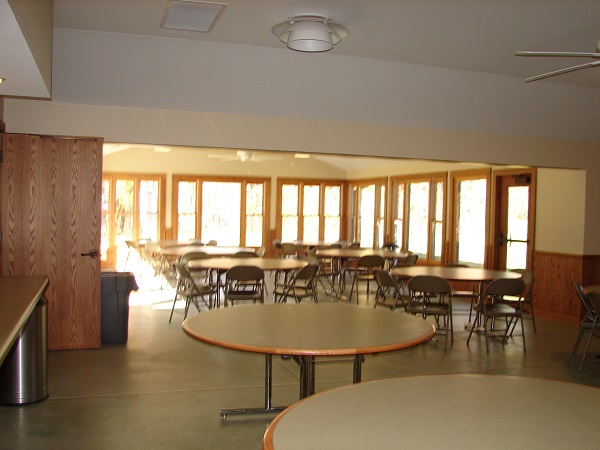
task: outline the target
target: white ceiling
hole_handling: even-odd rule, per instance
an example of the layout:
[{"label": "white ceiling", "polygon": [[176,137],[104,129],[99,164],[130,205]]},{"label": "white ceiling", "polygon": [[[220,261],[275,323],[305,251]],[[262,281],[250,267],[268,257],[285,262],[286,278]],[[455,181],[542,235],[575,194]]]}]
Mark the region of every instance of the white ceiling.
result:
[{"label": "white ceiling", "polygon": [[[331,51],[341,55],[363,57],[514,76],[522,78],[580,63],[587,60],[558,58],[521,58],[513,56],[516,50],[593,52],[600,37],[600,1],[588,0],[305,0],[221,0],[228,5],[212,32],[208,33],[161,29],[160,25],[167,6],[168,0],[55,0],[54,25],[59,28],[145,35],[276,48],[284,46],[271,32],[271,27],[293,15],[301,13],[315,13],[328,16],[349,29],[350,35]],[[553,79],[558,82],[600,87],[600,70],[588,69]]]},{"label": "white ceiling", "polygon": [[[348,27],[351,34],[332,50],[337,54],[512,76],[522,78],[585,62],[585,59],[545,58],[518,58],[513,55],[516,50],[593,52],[600,35],[600,1],[588,0],[293,0],[221,0],[228,5],[211,33],[194,32],[160,29],[169,0],[54,0],[54,27],[59,28],[142,35],[277,48],[284,46],[271,32],[271,27],[290,16],[301,13],[315,13],[325,15]],[[7,0],[0,0],[0,75],[11,80],[0,87],[0,95],[44,97],[48,91],[35,67],[35,62],[11,14],[7,12]],[[551,79],[556,82],[599,87],[600,83],[600,70],[586,69]]]}]

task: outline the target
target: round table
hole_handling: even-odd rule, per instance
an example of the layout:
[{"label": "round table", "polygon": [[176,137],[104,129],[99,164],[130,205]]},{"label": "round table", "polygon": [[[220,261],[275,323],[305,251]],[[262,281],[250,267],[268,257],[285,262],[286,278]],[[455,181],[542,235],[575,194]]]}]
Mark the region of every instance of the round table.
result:
[{"label": "round table", "polygon": [[432,324],[418,318],[381,309],[366,308],[342,304],[261,304],[212,310],[187,319],[183,324],[184,330],[195,339],[214,345],[244,351],[266,354],[265,408],[245,408],[220,411],[223,417],[230,413],[269,412],[284,409],[271,406],[271,355],[286,355],[297,356],[300,361],[300,399],[314,394],[314,357],[354,355],[353,382],[358,383],[361,378],[362,355],[397,350],[418,345],[432,338],[436,330]]},{"label": "round table", "polygon": [[[478,296],[480,300],[482,296],[484,283],[490,282],[496,279],[501,278],[515,279],[521,277],[520,273],[502,270],[496,270],[468,267],[434,266],[412,266],[410,267],[400,267],[394,268],[389,272],[394,276],[405,278],[410,278],[423,275],[440,277],[450,281],[466,281],[478,283]],[[469,314],[469,322],[465,323],[465,329],[470,326],[471,315],[472,309]]]},{"label": "round table", "polygon": [[400,258],[405,258],[409,253],[400,250],[382,249],[369,249],[348,247],[350,248],[334,248],[318,249],[315,253],[318,258],[332,258],[336,261],[335,270],[339,276],[337,289],[332,279],[331,282],[331,290],[326,292],[327,294],[342,300],[349,300],[342,294],[343,274],[341,259],[357,259],[363,256],[372,255],[378,255],[387,260],[390,266],[389,261]]},{"label": "round table", "polygon": [[409,267],[398,267],[391,270],[391,275],[407,278],[423,275],[436,276],[444,278],[450,281],[465,281],[482,282],[491,281],[498,278],[520,278],[522,275],[516,272],[468,267],[431,266],[430,266],[413,266]]},{"label": "round table", "polygon": [[255,252],[255,248],[228,246],[215,246],[193,245],[184,245],[180,246],[175,246],[167,247],[162,250],[162,255],[170,257],[181,257],[188,253],[195,252],[203,252],[210,256],[220,257],[221,256],[230,256],[238,252],[244,251],[245,252]]},{"label": "round table", "polygon": [[334,389],[314,395],[291,406],[275,418],[266,431],[263,441],[263,450],[329,449],[334,448],[349,450],[406,448],[425,450],[533,448],[539,449],[596,448],[600,439],[596,413],[600,399],[600,389],[572,383],[519,377],[491,375],[431,375],[378,380]]},{"label": "round table", "polygon": [[245,265],[256,266],[263,270],[269,270],[286,271],[299,269],[307,265],[309,261],[297,259],[267,258],[250,257],[246,258],[224,257],[219,258],[195,259],[188,262],[189,269],[207,269],[228,270],[234,266]]},{"label": "round table", "polygon": [[401,251],[386,249],[376,249],[354,248],[351,247],[347,248],[329,248],[316,250],[316,255],[319,257],[348,258],[359,258],[368,255],[379,255],[386,259],[405,258],[408,253]]}]

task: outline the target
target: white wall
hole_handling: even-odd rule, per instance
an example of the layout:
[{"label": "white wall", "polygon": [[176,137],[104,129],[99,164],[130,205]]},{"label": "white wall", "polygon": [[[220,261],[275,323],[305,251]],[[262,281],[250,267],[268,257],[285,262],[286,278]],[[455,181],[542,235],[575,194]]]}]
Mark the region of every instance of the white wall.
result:
[{"label": "white wall", "polygon": [[[433,129],[418,129],[386,125],[335,122],[316,120],[125,108],[106,107],[15,99],[6,99],[4,107],[8,132],[90,136],[103,136],[107,142],[132,142],[173,145],[193,145],[222,148],[241,148],[336,154],[362,155],[440,160],[480,162],[494,164],[515,164],[549,168],[586,169],[573,172],[579,180],[563,186],[563,194],[572,198],[568,203],[576,217],[584,216],[585,227],[576,229],[567,224],[569,217],[563,214],[552,221],[540,220],[537,225],[546,251],[577,254],[600,255],[600,237],[596,231],[600,228],[600,189],[596,188],[600,180],[600,143],[462,132]],[[538,191],[539,201],[555,198],[551,181],[544,181]],[[550,238],[560,229],[569,229],[570,237],[566,242]],[[543,231],[549,227],[546,237]]]},{"label": "white wall", "polygon": [[585,209],[586,193],[586,178],[584,170],[537,169],[537,185],[538,193],[536,203],[536,250],[572,254],[584,254]]}]

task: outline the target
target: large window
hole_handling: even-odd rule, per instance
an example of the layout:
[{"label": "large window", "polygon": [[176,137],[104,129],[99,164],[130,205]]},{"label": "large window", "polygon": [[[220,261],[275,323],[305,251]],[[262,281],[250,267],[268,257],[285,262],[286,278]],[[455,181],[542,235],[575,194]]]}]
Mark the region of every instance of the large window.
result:
[{"label": "large window", "polygon": [[490,171],[479,171],[457,172],[452,174],[453,227],[451,236],[452,256],[452,262],[477,267],[484,267],[486,263],[486,251],[488,231],[488,206]]},{"label": "large window", "polygon": [[355,180],[350,182],[349,219],[350,239],[354,242],[359,242],[361,247],[374,248],[378,248],[384,243],[385,229],[385,217],[386,191],[387,179],[377,179],[375,180]]},{"label": "large window", "polygon": [[306,242],[336,242],[342,238],[342,199],[344,182],[315,180],[301,180],[279,179],[278,184],[277,227],[277,234],[284,243],[300,239]]},{"label": "large window", "polygon": [[101,250],[103,260],[107,260],[107,250],[112,247],[118,247],[127,241],[150,240],[158,240],[164,232],[164,220],[165,196],[164,191],[165,177],[161,175],[123,174],[104,173],[102,183],[102,217]]},{"label": "large window", "polygon": [[445,211],[446,173],[400,177],[391,178],[392,194],[392,201],[391,228],[393,241],[402,248],[418,254],[420,261],[441,263],[442,257],[445,219]]},{"label": "large window", "polygon": [[203,241],[216,240],[219,245],[244,246],[259,247],[264,245],[264,238],[267,234],[265,219],[267,210],[270,181],[265,179],[223,177],[185,176],[173,175],[173,204],[177,206],[173,220],[174,235],[180,240],[199,239]]}]

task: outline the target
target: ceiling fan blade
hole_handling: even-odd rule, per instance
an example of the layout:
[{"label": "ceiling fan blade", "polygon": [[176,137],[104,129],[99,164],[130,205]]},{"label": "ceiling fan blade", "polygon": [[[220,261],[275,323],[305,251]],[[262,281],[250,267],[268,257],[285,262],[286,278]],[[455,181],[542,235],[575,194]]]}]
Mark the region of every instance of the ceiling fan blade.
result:
[{"label": "ceiling fan blade", "polygon": [[517,51],[514,56],[539,57],[584,57],[591,58],[600,59],[600,53],[580,52],[546,52],[524,51]]},{"label": "ceiling fan blade", "polygon": [[525,82],[530,82],[539,80],[571,72],[587,68],[592,68],[600,65],[600,60],[595,62],[585,63],[580,65],[574,66],[567,68],[558,70],[543,74],[528,78],[526,78]]}]

